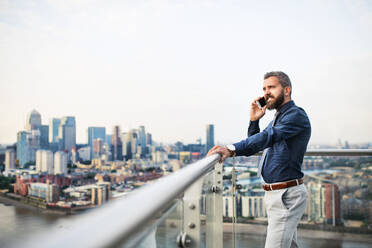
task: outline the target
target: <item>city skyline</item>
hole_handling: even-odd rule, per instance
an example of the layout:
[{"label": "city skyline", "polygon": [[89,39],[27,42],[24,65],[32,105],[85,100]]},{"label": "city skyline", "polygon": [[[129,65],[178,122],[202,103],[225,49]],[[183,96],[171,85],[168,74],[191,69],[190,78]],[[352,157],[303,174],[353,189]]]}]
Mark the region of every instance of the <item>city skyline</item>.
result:
[{"label": "city skyline", "polygon": [[[188,2],[142,1],[68,1],[58,2],[46,1],[0,1],[0,108],[3,120],[0,124],[0,144],[14,143],[17,138],[17,132],[23,130],[28,113],[34,109],[41,113],[43,126],[49,124],[49,120],[61,116],[76,116],[76,142],[86,143],[86,129],[91,126],[106,127],[107,131],[117,124],[125,131],[140,126],[148,127],[155,141],[169,143],[181,142],[194,143],[200,138],[205,142],[205,124],[214,123],[215,143],[232,143],[245,138],[249,120],[249,106],[251,101],[262,94],[263,74],[268,71],[284,70],[293,82],[293,100],[308,113],[312,126],[311,144],[337,143],[339,139],[353,143],[371,142],[372,132],[372,117],[370,109],[369,94],[371,90],[372,40],[372,5],[370,1],[341,1],[281,2],[270,1],[263,3],[240,1],[228,2],[210,1]],[[272,110],[261,120],[261,130],[273,118]]]}]

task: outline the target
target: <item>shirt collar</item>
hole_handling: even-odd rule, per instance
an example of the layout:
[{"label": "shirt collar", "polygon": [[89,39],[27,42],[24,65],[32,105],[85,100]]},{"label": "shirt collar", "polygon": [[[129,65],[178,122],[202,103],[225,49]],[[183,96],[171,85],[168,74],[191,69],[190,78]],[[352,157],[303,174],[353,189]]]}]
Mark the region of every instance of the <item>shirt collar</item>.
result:
[{"label": "shirt collar", "polygon": [[279,114],[283,113],[291,107],[295,105],[293,100],[290,100],[290,101],[281,106],[277,111],[278,115]]}]

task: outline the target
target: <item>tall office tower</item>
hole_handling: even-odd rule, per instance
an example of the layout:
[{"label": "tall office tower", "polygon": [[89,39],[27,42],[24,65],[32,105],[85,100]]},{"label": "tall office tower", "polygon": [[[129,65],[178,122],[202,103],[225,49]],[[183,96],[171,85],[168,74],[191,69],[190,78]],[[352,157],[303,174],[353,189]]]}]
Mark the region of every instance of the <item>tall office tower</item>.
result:
[{"label": "tall office tower", "polygon": [[208,124],[206,127],[206,152],[205,150],[206,154],[214,145],[214,125],[212,124]]},{"label": "tall office tower", "polygon": [[323,185],[325,189],[325,213],[326,223],[329,224],[337,225],[341,222],[340,207],[340,195],[339,190],[337,185],[333,184],[323,184]]},{"label": "tall office tower", "polygon": [[54,174],[62,174],[67,175],[68,172],[67,167],[67,162],[68,158],[67,153],[60,151],[59,151],[54,154]]},{"label": "tall office tower", "polygon": [[88,127],[87,134],[88,132],[88,145],[90,146],[91,150],[91,158],[95,157],[93,155],[94,151],[93,146],[93,140],[98,139],[102,139],[100,140],[105,141],[106,137],[106,131],[105,127]]},{"label": "tall office tower", "polygon": [[54,144],[58,143],[58,137],[59,127],[61,123],[61,119],[55,118],[51,118],[49,124],[49,143]]},{"label": "tall office tower", "polygon": [[72,147],[76,147],[76,128],[75,117],[67,116],[68,117],[64,117],[61,119],[61,123],[59,127],[58,137],[59,143],[59,149],[71,152]]},{"label": "tall office tower", "polygon": [[37,128],[36,130],[28,131],[21,131],[17,133],[17,159],[20,165],[23,166],[27,163],[30,162],[35,162],[36,151],[41,148],[40,147],[40,132]]},{"label": "tall office tower", "polygon": [[19,163],[19,165],[23,166],[28,162],[30,161],[30,150],[29,141],[28,137],[29,137],[31,133],[26,131],[19,131],[17,134],[17,152],[16,157]]},{"label": "tall office tower", "polygon": [[137,130],[133,129],[132,129],[127,133],[123,134],[123,154],[126,160],[128,160],[134,158],[136,153],[137,153],[138,137]]},{"label": "tall office tower", "polygon": [[146,136],[145,127],[143,126],[139,126],[138,133],[138,140],[139,144],[138,144],[140,147],[140,156],[142,159],[145,155],[146,147]]},{"label": "tall office tower", "polygon": [[147,133],[146,136],[146,144],[151,146],[152,144],[152,137],[151,133]]},{"label": "tall office tower", "polygon": [[106,138],[105,141],[107,144],[110,149],[111,147],[111,139],[112,135],[106,134]]},{"label": "tall office tower", "polygon": [[41,124],[41,115],[35,110],[31,110],[33,111],[29,113],[27,117],[25,129],[27,130],[25,131],[30,131],[36,129],[38,129]]},{"label": "tall office tower", "polygon": [[15,169],[15,151],[12,149],[8,149],[7,151],[6,149],[5,156],[5,173],[8,173],[10,169]]},{"label": "tall office tower", "polygon": [[121,136],[120,128],[119,126],[115,126],[113,129],[113,133],[111,137],[111,147],[112,161],[119,160],[123,160],[122,150],[123,148],[121,139],[120,134]]},{"label": "tall office tower", "polygon": [[48,149],[49,147],[49,126],[47,125],[41,125],[40,127],[39,125],[40,135],[40,147],[43,149]]},{"label": "tall office tower", "polygon": [[92,158],[100,158],[100,157],[103,153],[103,145],[104,143],[102,139],[98,138],[99,139],[94,139],[93,142],[93,147]]}]

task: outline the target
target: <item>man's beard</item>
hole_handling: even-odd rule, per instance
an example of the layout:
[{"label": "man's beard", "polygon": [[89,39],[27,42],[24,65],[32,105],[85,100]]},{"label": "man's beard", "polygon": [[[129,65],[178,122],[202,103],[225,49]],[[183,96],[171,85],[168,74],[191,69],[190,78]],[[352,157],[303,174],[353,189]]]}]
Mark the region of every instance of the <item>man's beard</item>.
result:
[{"label": "man's beard", "polygon": [[274,100],[270,102],[267,102],[267,109],[271,110],[273,109],[277,109],[281,106],[284,101],[284,90],[283,90],[280,95],[276,98],[272,99]]}]

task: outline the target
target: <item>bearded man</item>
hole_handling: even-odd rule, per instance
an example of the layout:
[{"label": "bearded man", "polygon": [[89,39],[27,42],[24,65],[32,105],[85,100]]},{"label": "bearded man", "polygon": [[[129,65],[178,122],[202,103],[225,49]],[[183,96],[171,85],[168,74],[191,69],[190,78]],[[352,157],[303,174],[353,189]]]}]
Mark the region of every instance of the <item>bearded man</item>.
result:
[{"label": "bearded man", "polygon": [[[251,103],[250,115],[250,122],[248,130],[248,138],[241,141],[225,147],[215,146],[208,152],[207,156],[217,153],[221,155],[221,162],[228,157],[239,156],[251,156],[262,150],[263,154],[258,169],[258,175],[262,177],[264,182],[261,187],[266,191],[264,199],[268,217],[268,224],[265,248],[281,248],[298,247],[297,238],[297,226],[301,218],[305,211],[307,199],[307,192],[302,179],[304,175],[301,170],[303,159],[311,133],[311,126],[307,115],[303,109],[295,105],[291,98],[292,86],[290,79],[284,72],[278,71],[269,72],[264,75],[263,90],[266,103],[263,107],[258,104],[260,97],[256,99]],[[271,110],[276,109],[275,117],[264,130],[260,132],[259,121],[264,115],[267,109]]]}]

